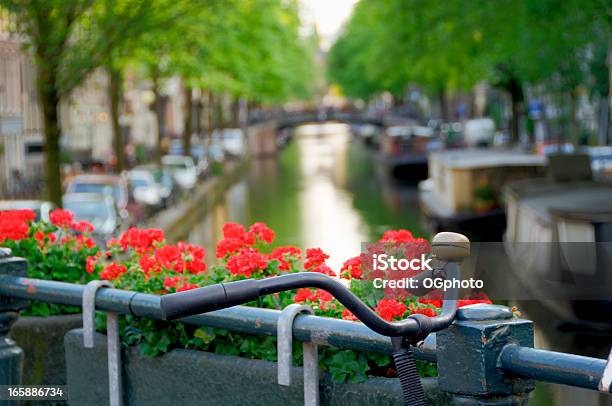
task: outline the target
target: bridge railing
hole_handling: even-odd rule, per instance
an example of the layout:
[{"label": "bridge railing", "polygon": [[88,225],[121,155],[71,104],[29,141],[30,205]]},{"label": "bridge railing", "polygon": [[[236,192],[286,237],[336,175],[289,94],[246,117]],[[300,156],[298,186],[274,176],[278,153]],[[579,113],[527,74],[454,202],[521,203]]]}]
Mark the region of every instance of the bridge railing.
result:
[{"label": "bridge railing", "polygon": [[[415,355],[420,359],[438,363],[438,389],[450,394],[459,404],[517,404],[528,398],[535,380],[609,392],[612,367],[605,360],[543,350],[533,349],[533,325],[531,321],[515,317],[507,307],[493,305],[476,305],[459,309],[457,319],[451,327],[431,336],[418,346]],[[24,259],[12,257],[5,251],[0,251],[0,354],[0,385],[15,385],[20,383],[20,354],[12,341],[6,338],[19,310],[27,305],[27,300],[36,300],[65,305],[81,306],[85,287],[77,284],[33,279],[24,277],[27,265]],[[348,349],[392,353],[390,340],[370,330],[360,323],[308,315],[299,315],[293,325],[293,336],[298,340]],[[276,335],[280,311],[240,306],[181,319],[182,322],[200,326],[217,327],[239,332],[257,335]],[[104,311],[155,319],[161,319],[159,296],[131,291],[106,288],[99,291],[95,298],[95,308]]]},{"label": "bridge railing", "polygon": [[373,115],[358,111],[343,111],[336,109],[323,109],[318,111],[287,111],[265,112],[260,113],[249,118],[249,124],[253,125],[257,123],[274,121],[279,129],[290,127],[294,127],[302,124],[323,122],[332,121],[357,124],[369,124],[381,127],[385,125],[385,121],[384,117]]}]

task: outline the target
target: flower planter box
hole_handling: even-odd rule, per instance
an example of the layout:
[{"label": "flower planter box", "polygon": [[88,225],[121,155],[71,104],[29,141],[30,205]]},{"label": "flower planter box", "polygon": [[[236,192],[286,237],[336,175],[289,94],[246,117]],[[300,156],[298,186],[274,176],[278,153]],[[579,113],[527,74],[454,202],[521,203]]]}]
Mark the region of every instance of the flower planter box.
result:
[{"label": "flower planter box", "polygon": [[[216,354],[199,351],[177,349],[157,358],[146,358],[139,356],[135,348],[122,351],[124,403],[131,406],[200,404],[211,405],[241,405],[250,404],[291,406],[303,404],[302,368],[294,368],[291,387],[280,386],[276,383],[277,375],[276,363]],[[69,331],[65,338],[65,345],[69,399],[71,405],[108,405],[108,383],[106,337],[97,333],[95,349],[84,349],[82,329]],[[372,378],[361,384],[334,383],[329,375],[323,375],[320,382],[321,405],[402,405],[402,396],[398,379]],[[436,378],[427,378],[423,381],[430,405],[448,404],[448,398],[438,391]]]},{"label": "flower planter box", "polygon": [[68,331],[82,326],[82,315],[78,314],[43,317],[20,317],[12,327],[10,335],[24,351],[23,384],[32,385],[66,385],[66,374],[64,344],[64,337]]}]

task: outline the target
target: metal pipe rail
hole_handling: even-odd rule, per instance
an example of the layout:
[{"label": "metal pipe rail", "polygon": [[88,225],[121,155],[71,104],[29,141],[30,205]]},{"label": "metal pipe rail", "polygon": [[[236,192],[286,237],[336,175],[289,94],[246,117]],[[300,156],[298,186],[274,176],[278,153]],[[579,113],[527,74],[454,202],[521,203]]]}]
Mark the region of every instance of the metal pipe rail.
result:
[{"label": "metal pipe rail", "polygon": [[[597,390],[606,365],[606,360],[542,350],[511,344],[505,344],[497,360],[497,368],[506,375]],[[303,315],[295,320],[293,331],[296,339],[325,345],[354,350],[371,351],[390,354],[394,351],[388,338],[374,332],[362,324],[343,320],[307,315]],[[276,335],[280,311],[243,306],[235,307],[183,318],[178,321],[194,325],[221,328],[254,335]],[[31,300],[37,300],[59,304],[81,306],[85,286],[69,283],[34,279],[8,275],[0,275],[0,297]],[[98,291],[95,300],[96,308],[100,310],[161,320],[160,296],[109,288]],[[415,351],[415,355],[418,359],[436,362],[436,334],[431,334]]]},{"label": "metal pipe rail", "polygon": [[508,344],[503,349],[499,359],[500,367],[507,373],[526,378],[553,383],[598,390],[598,386],[606,366],[606,360],[587,357],[532,348],[523,347],[513,344]]},{"label": "metal pipe rail", "polygon": [[[303,315],[294,320],[294,335],[297,340],[348,349],[392,354],[393,350],[390,339],[374,332],[362,324],[338,319],[317,316]],[[179,321],[193,325],[222,328],[255,335],[276,335],[278,320],[281,312],[277,310],[257,308],[244,306],[230,308],[179,319]],[[0,296],[31,300],[37,300],[59,304],[81,307],[84,285],[11,276],[0,276]],[[161,320],[160,297],[156,295],[116,289],[106,288],[98,292],[95,299],[96,309],[118,313]],[[435,335],[431,334],[414,352],[417,359],[436,362],[435,344]]]}]

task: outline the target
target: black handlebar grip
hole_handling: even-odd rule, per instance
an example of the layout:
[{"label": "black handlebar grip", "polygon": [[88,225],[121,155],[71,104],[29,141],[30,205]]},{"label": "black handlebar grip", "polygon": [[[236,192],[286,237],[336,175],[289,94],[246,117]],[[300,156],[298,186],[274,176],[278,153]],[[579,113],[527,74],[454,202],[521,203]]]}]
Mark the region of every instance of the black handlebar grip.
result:
[{"label": "black handlebar grip", "polygon": [[163,320],[172,320],[192,315],[208,312],[246,303],[255,300],[259,298],[259,292],[258,281],[254,280],[243,280],[234,282],[216,284],[204,287],[162,296],[160,299],[160,305],[161,315]]}]

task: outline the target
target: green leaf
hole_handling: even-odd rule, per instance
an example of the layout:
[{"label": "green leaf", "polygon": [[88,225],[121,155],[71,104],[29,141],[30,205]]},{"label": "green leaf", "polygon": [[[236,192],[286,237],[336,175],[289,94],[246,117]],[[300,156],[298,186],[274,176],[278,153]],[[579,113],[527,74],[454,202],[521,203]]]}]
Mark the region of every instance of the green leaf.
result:
[{"label": "green leaf", "polygon": [[204,327],[200,327],[194,331],[194,336],[200,339],[204,344],[208,344],[210,343],[215,339],[216,335],[213,328],[208,328]]}]

